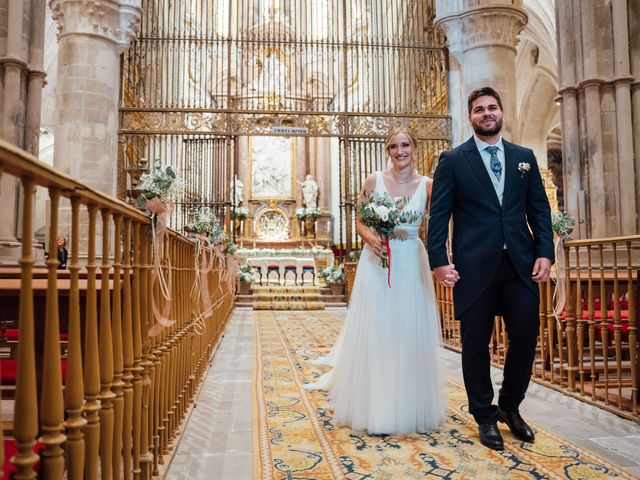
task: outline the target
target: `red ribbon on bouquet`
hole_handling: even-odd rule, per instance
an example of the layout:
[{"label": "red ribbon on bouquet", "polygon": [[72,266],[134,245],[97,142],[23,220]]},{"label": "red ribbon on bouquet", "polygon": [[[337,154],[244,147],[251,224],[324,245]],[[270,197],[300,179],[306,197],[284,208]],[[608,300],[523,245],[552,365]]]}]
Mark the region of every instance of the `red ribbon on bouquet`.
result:
[{"label": "red ribbon on bouquet", "polygon": [[390,289],[390,282],[391,262],[391,256],[390,241],[388,236],[386,236],[385,239],[384,243],[387,253],[387,259],[388,265],[387,263],[388,277],[388,285]]}]

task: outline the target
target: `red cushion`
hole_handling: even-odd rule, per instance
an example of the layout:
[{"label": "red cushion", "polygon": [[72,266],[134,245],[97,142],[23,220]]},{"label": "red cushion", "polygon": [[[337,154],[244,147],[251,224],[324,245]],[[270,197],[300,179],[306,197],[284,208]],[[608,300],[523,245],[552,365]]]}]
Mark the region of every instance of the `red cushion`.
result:
[{"label": "red cushion", "polygon": [[19,337],[19,329],[6,329],[5,332],[5,336],[6,340],[11,341],[18,341]]},{"label": "red cushion", "polygon": [[[629,318],[628,315],[629,314],[628,310],[620,310],[620,319],[625,320]],[[601,320],[602,318],[601,314],[601,310],[594,310],[594,320]],[[607,317],[609,321],[613,321],[614,317],[614,310],[608,310],[607,313]],[[589,314],[588,310],[584,310],[581,317],[582,320],[589,320]],[[563,311],[561,317],[564,321],[567,316],[566,311]]]},{"label": "red cushion", "polygon": [[[2,385],[16,385],[17,364],[17,360],[13,359],[4,359],[0,361],[0,381]],[[5,453],[5,459],[6,457],[6,451]]]},{"label": "red cushion", "polygon": [[269,265],[268,264],[267,269],[279,269],[279,266],[277,265]]},{"label": "red cushion", "polygon": [[301,267],[306,270],[313,270],[316,268],[313,266],[307,266],[309,265]]},{"label": "red cushion", "polygon": [[296,265],[287,265],[283,268],[288,269],[295,269],[297,268]]},{"label": "red cushion", "polygon": [[[15,456],[18,452],[16,444],[15,439],[5,439],[3,443],[4,443],[4,461],[3,470],[4,474],[3,479],[10,479],[17,471],[13,464],[10,462],[11,458]],[[41,443],[36,443],[33,448],[34,452],[40,455],[41,451],[44,449],[44,445]],[[38,460],[35,465],[35,471],[39,471],[40,463]]]},{"label": "red cushion", "polygon": [[[629,330],[629,321],[621,321],[620,324],[620,330],[622,334],[623,340],[628,340]],[[615,330],[615,324],[610,320],[607,325],[608,335],[608,339],[610,340],[614,338]],[[600,340],[602,340],[602,334],[601,336],[602,328],[602,324],[596,325],[597,337]]]},{"label": "red cushion", "polygon": [[[16,385],[17,375],[17,360],[13,359],[2,359],[0,362],[0,385]],[[67,359],[61,359],[61,370],[63,382],[66,378],[67,364]]]}]

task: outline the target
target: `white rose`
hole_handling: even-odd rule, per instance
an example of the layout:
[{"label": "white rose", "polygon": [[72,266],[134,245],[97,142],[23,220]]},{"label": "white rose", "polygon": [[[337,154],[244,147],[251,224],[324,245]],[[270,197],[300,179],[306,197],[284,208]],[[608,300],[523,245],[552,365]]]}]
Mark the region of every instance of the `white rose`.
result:
[{"label": "white rose", "polygon": [[388,219],[390,209],[387,207],[383,205],[377,205],[373,208],[377,216],[383,221],[387,221]]}]

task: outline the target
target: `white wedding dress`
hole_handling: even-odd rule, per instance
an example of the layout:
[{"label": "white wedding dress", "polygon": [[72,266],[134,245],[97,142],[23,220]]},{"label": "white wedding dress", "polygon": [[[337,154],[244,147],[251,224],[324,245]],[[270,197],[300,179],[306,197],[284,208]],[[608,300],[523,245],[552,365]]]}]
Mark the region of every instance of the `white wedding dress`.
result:
[{"label": "white wedding dress", "polygon": [[[328,356],[313,360],[313,364],[326,364],[334,367],[315,383],[309,384],[304,388],[327,390],[330,404],[337,424],[376,434],[400,434],[435,430],[443,421],[446,414],[446,399],[438,353],[441,348],[439,319],[432,276],[425,247],[417,235],[421,220],[396,228],[405,231],[406,240],[391,240],[391,288],[387,283],[387,270],[379,266],[379,259],[366,244],[363,250],[358,265],[349,308],[343,328]],[[426,188],[427,177],[423,177],[419,187],[404,208],[424,212],[427,199]],[[384,193],[386,189],[381,173],[376,172],[376,191]]]}]

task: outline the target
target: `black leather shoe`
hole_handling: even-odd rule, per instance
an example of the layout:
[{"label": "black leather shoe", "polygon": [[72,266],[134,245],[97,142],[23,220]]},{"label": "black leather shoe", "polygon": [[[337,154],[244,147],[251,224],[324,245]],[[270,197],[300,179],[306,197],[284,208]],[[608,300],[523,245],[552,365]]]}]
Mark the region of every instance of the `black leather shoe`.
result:
[{"label": "black leather shoe", "polygon": [[518,412],[505,411],[500,409],[498,421],[505,423],[517,438],[526,442],[533,443],[535,438],[533,431],[526,423]]},{"label": "black leather shoe", "polygon": [[503,439],[499,431],[496,423],[480,424],[479,427],[479,432],[480,440],[481,444],[491,449],[500,451],[504,449]]}]

